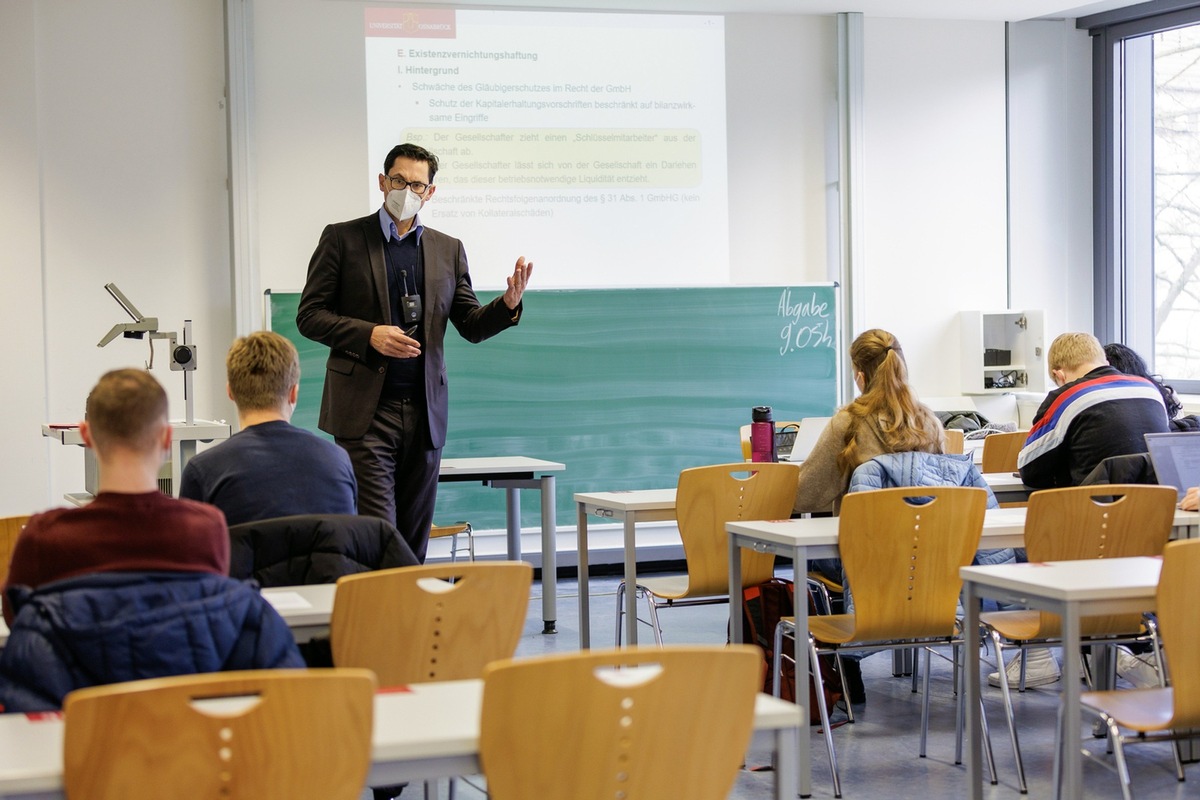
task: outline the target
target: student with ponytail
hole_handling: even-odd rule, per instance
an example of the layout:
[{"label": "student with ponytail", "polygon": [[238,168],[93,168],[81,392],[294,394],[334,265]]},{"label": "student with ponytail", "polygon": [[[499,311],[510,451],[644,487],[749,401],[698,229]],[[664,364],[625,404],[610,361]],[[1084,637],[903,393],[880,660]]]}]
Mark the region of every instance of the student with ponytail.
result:
[{"label": "student with ponytail", "polygon": [[914,451],[944,453],[944,432],[934,413],[920,402],[908,384],[907,367],[900,344],[892,334],[878,328],[860,334],[851,345],[850,356],[855,383],[862,394],[838,411],[820,437],[809,457],[801,465],[794,512],[837,512],[855,467],[881,454]]}]

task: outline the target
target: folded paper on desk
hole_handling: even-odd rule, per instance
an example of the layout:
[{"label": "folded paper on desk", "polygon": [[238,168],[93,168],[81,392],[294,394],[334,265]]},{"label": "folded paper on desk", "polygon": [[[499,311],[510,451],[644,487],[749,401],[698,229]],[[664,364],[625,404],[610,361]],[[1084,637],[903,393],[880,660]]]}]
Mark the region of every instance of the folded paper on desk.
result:
[{"label": "folded paper on desk", "polygon": [[312,608],[312,604],[297,592],[272,592],[263,594],[264,599],[268,601],[276,611],[307,609]]}]

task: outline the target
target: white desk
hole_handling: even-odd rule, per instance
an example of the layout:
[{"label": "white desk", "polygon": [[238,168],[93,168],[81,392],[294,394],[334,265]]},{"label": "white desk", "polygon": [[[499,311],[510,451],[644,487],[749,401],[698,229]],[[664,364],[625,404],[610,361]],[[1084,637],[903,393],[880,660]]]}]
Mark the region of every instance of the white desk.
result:
[{"label": "white desk", "polygon": [[483,485],[504,489],[506,493],[507,558],[521,561],[520,527],[520,489],[539,489],[541,506],[543,613],[544,633],[555,633],[557,610],[555,473],[566,470],[565,464],[520,456],[453,458],[442,459],[438,482],[482,481]]},{"label": "white desk", "polygon": [[[725,527],[729,533],[730,596],[736,598],[740,592],[741,549],[746,548],[761,552],[771,552],[792,558],[798,576],[804,576],[806,560],[838,557],[838,517],[773,521],[747,521],[730,523]],[[1022,547],[1027,508],[989,509],[985,514],[979,549]],[[1175,538],[1193,538],[1200,534],[1200,513],[1176,510],[1172,533]],[[800,786],[802,795],[810,794],[810,750],[808,737],[800,737]],[[797,662],[796,676],[798,697],[807,697],[808,655],[806,648],[799,647],[796,654]],[[730,603],[730,639],[741,642],[743,622],[740,603]],[[797,603],[795,611],[797,630],[807,631],[807,603]]]},{"label": "white desk", "polygon": [[983,477],[999,503],[1003,503],[1027,501],[1029,494],[1036,490],[1025,485],[1018,474],[1006,472],[1002,473],[984,473]]},{"label": "white desk", "polygon": [[[1152,557],[966,567],[959,570],[964,582],[965,630],[976,630],[979,623],[979,598],[990,598],[1017,603],[1061,615],[1063,630],[1063,654],[1079,653],[1081,616],[1154,610],[1161,558]],[[1066,655],[1063,659],[1061,712],[1056,767],[1061,763],[1061,780],[1056,780],[1060,798],[1082,799],[1082,775],[1079,659]],[[968,779],[971,799],[982,800],[981,738],[979,731],[980,662],[978,648],[965,648],[966,715]]]},{"label": "white desk", "polygon": [[[376,697],[371,767],[366,785],[386,785],[481,773],[478,757],[482,680],[471,680],[412,685],[409,691],[379,693]],[[0,715],[0,798],[62,798],[62,747],[63,723],[60,714],[55,713],[32,719],[26,714]],[[773,749],[775,765],[775,800],[795,800],[796,744],[802,722],[798,706],[760,693],[755,703],[754,744]]]},{"label": "white desk", "polygon": [[578,493],[573,496],[578,508],[577,546],[578,554],[580,643],[582,648],[590,648],[590,600],[588,586],[588,516],[595,516],[610,520],[622,520],[624,529],[624,575],[626,590],[626,641],[630,647],[637,645],[637,622],[636,605],[633,600],[636,583],[636,550],[635,527],[638,522],[672,520],[676,518],[676,488],[647,490],[588,493]]}]

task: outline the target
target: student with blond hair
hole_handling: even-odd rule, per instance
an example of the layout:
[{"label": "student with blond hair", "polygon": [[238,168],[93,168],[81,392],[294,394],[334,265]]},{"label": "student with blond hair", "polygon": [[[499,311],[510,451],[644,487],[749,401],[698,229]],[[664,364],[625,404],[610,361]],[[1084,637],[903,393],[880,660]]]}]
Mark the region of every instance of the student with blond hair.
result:
[{"label": "student with blond hair", "polygon": [[333,442],[289,424],[298,399],[300,372],[298,353],[293,344],[277,332],[259,331],[235,340],[226,357],[228,395],[237,405],[240,430],[229,439],[193,457],[183,471],[180,496],[209,503],[222,510],[229,525],[298,514],[357,514],[357,483],[347,453]]},{"label": "student with blond hair", "polygon": [[1137,375],[1128,375],[1109,365],[1104,349],[1096,337],[1087,333],[1063,333],[1051,343],[1047,356],[1049,374],[1057,388],[1049,393],[1037,411],[1025,445],[1017,458],[1022,481],[1031,488],[1053,488],[1079,485],[1104,458],[1147,452],[1143,434],[1170,431],[1163,395],[1153,381]]}]

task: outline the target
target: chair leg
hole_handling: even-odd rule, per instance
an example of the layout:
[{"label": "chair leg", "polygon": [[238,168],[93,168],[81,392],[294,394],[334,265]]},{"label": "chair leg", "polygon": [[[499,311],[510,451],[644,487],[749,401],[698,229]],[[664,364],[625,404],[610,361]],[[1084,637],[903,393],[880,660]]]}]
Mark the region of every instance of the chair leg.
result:
[{"label": "chair leg", "polygon": [[[1124,754],[1124,747],[1118,726],[1112,718],[1105,715],[1104,720],[1109,730],[1109,734],[1113,744],[1116,769],[1121,785],[1123,800],[1132,800],[1132,791],[1131,780],[1126,760]],[[1076,742],[1074,746],[1079,746]]]},{"label": "chair leg", "polygon": [[980,717],[982,732],[984,739],[984,754],[987,760],[989,771],[991,785],[998,785],[998,777],[995,765],[994,753],[990,736],[990,730],[984,709],[982,698],[980,700]]},{"label": "chair leg", "polygon": [[912,658],[911,692],[918,693],[918,682],[920,670],[918,655],[919,656],[921,648],[911,648]]},{"label": "chair leg", "polygon": [[457,778],[450,778],[449,781],[448,796],[448,800],[456,800],[456,794]]},{"label": "chair leg", "polygon": [[[999,634],[993,630],[992,636],[996,651],[1001,690],[1007,723],[1015,760],[1018,779],[1019,790],[1021,794],[1027,794],[1028,790],[1021,755],[1010,689],[1007,678],[1007,671],[1003,656],[1003,645]],[[1022,687],[1024,682],[1024,661],[1021,663],[1021,681]],[[1025,651],[1020,651],[1016,657],[1023,657]]]},{"label": "chair leg", "polygon": [[[841,798],[841,791],[840,778],[834,746],[828,710],[825,700],[824,684],[819,665],[818,654],[814,639],[810,636],[808,640],[810,673],[816,685],[815,693],[823,732],[830,761],[835,798]],[[847,700],[847,708],[851,705]]]},{"label": "chair leg", "polygon": [[615,641],[615,646],[619,648],[622,643],[623,619],[625,611],[625,605],[626,585],[623,580],[617,587],[616,598],[616,618]]},{"label": "chair leg", "polygon": [[457,555],[458,549],[457,542],[458,534],[451,534],[451,564],[453,565],[457,563]]},{"label": "chair leg", "polygon": [[[924,658],[922,686],[921,726],[919,744],[919,757],[925,759],[928,733],[929,711],[929,692],[931,656],[930,648],[926,647],[923,651]],[[914,657],[914,678],[917,670],[917,659]]]},{"label": "chair leg", "polygon": [[[772,691],[775,697],[781,697],[782,665],[782,649],[785,629],[790,624],[781,620],[777,625],[774,632],[772,663],[771,667]],[[793,644],[793,655],[797,644],[794,632],[795,626],[791,625],[793,632],[792,638]]]},{"label": "chair leg", "polygon": [[845,700],[848,724],[853,724],[855,723],[852,705],[849,698],[848,688],[843,667],[843,659],[841,658],[840,651],[835,650],[834,653],[837,670],[842,691],[842,695]]},{"label": "chair leg", "polygon": [[650,627],[654,627],[654,643],[662,647],[662,628],[659,624],[659,604],[654,601],[654,596],[647,591],[643,591],[642,595],[646,595],[646,605],[650,610]]},{"label": "chair leg", "polygon": [[[963,749],[965,722],[965,691],[962,691],[962,683],[965,677],[965,672],[960,669],[960,645],[956,644],[952,646],[954,692],[956,697],[956,732],[955,765],[961,765],[963,761]],[[982,697],[981,699],[981,715],[982,713]]]}]

